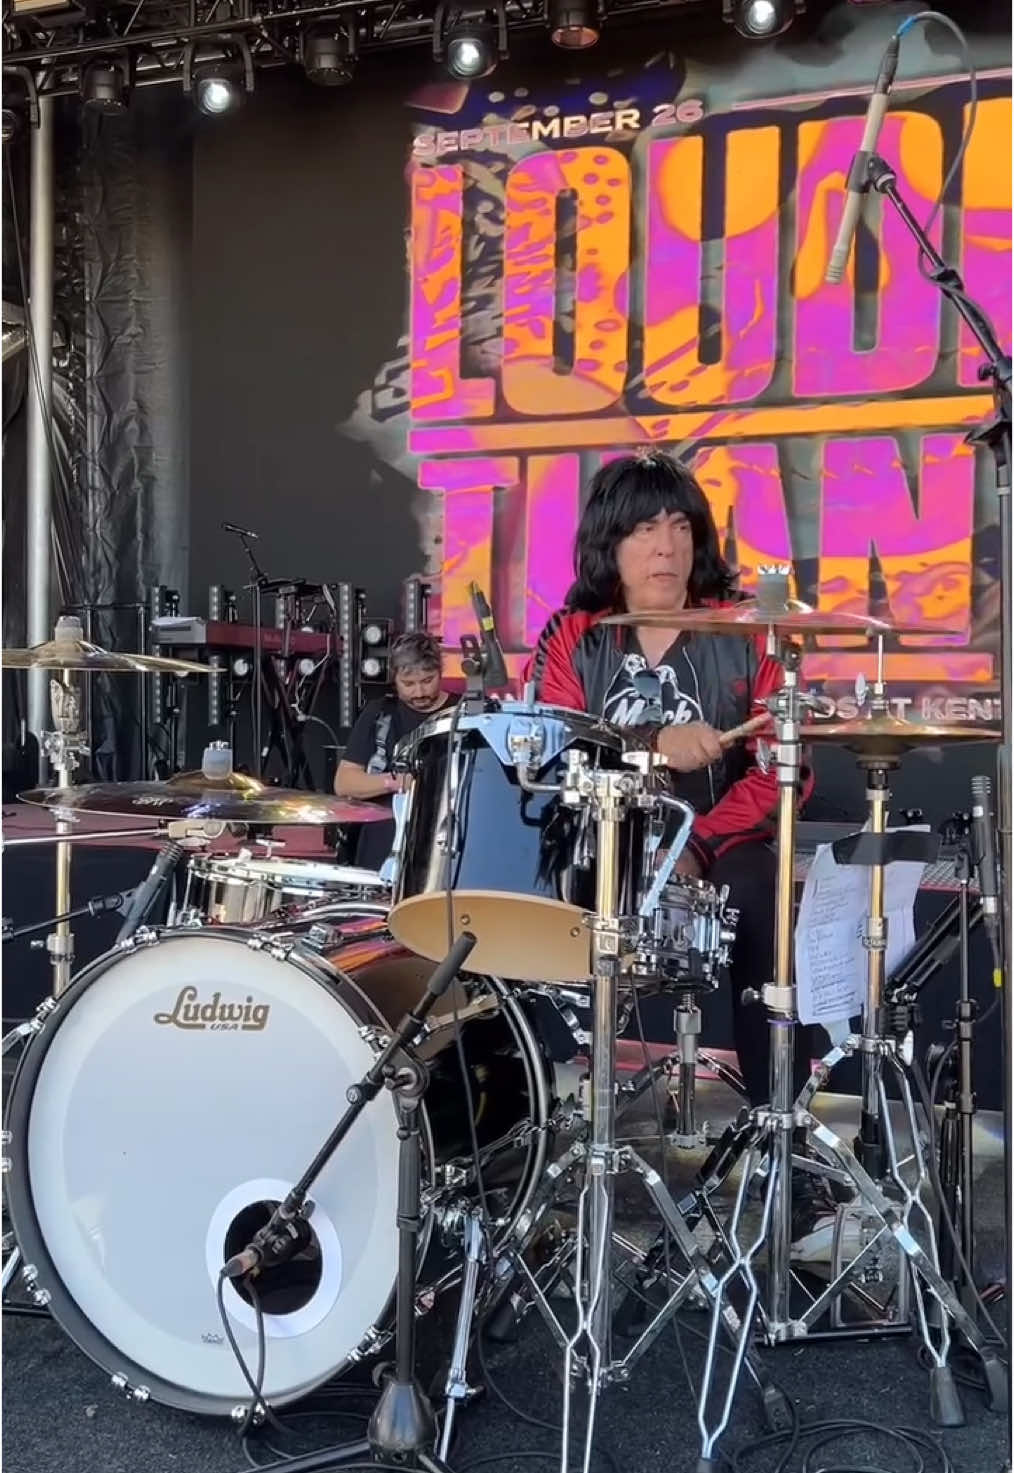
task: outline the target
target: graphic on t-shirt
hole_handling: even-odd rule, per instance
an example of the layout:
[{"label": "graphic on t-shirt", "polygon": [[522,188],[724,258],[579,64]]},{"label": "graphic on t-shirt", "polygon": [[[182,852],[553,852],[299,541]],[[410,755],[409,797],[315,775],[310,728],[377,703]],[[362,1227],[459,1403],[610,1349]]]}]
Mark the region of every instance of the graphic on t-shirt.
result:
[{"label": "graphic on t-shirt", "polygon": [[691,694],[681,686],[674,666],[666,664],[651,669],[643,655],[633,653],[625,656],[607,691],[603,708],[603,716],[606,721],[619,726],[653,724],[684,724],[703,719],[693,667],[685,655],[681,665],[681,671],[689,680],[695,692]]}]

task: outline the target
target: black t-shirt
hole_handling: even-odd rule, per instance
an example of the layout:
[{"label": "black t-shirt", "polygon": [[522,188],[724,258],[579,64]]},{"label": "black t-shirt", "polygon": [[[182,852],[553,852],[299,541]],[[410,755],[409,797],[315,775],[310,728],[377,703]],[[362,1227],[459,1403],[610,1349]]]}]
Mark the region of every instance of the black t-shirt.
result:
[{"label": "black t-shirt", "polygon": [[[342,759],[374,773],[387,772],[392,768],[394,750],[398,743],[431,717],[453,704],[454,697],[446,696],[445,705],[436,711],[419,712],[393,696],[367,702],[350,732]],[[394,819],[386,822],[375,822],[361,826],[355,857],[355,864],[377,871],[390,854],[394,837]],[[390,809],[392,800],[390,794],[372,801]]]}]

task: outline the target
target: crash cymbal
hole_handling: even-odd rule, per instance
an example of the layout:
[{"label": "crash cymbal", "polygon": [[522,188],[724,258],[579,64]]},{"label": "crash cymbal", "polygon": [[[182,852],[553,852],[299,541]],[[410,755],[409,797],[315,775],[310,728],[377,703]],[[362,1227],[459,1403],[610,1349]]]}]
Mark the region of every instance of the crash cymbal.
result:
[{"label": "crash cymbal", "polygon": [[740,635],[763,634],[773,630],[780,635],[802,637],[809,635],[856,635],[860,636],[938,634],[950,632],[935,626],[916,624],[899,625],[867,615],[839,611],[823,611],[790,599],[784,610],[772,612],[753,598],[723,607],[700,607],[666,611],[625,612],[606,616],[602,622],[615,625],[668,628],[713,634]]},{"label": "crash cymbal", "polygon": [[908,722],[884,712],[843,721],[811,724],[801,728],[800,738],[804,743],[837,744],[862,756],[877,757],[891,757],[912,749],[956,742],[987,742],[1000,740],[1001,734],[998,730],[971,725],[943,724],[920,724]]},{"label": "crash cymbal", "polygon": [[83,639],[58,639],[23,649],[6,649],[2,651],[2,667],[14,669],[40,669],[93,672],[161,674],[183,676],[191,674],[206,675],[210,673],[208,666],[185,660],[108,651]]},{"label": "crash cymbal", "polygon": [[332,795],[272,787],[246,775],[233,773],[221,778],[209,778],[200,770],[181,774],[164,783],[93,784],[60,788],[36,789],[20,795],[22,801],[54,809],[118,816],[144,815],[153,819],[233,822],[274,826],[302,825],[357,824],[390,820],[390,810],[377,804],[346,801]]}]

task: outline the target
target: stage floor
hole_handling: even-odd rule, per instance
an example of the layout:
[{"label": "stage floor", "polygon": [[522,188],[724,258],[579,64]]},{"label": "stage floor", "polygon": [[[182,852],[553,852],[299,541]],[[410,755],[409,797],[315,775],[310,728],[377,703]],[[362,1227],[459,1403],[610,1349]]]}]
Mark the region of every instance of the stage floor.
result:
[{"label": "stage floor", "polygon": [[[50,1320],[4,1316],[3,1421],[5,1456],[16,1473],[65,1473],[69,1468],[104,1473],[240,1473],[246,1463],[234,1429],[156,1405],[130,1405],[111,1387],[108,1375],[89,1362]],[[837,1417],[928,1430],[928,1376],[916,1363],[914,1340],[904,1339],[798,1344],[761,1352],[770,1373],[793,1400],[803,1422]],[[601,1402],[592,1473],[692,1473],[697,1459],[696,1411],[672,1328],[661,1335],[624,1388],[609,1389]],[[502,1473],[558,1468],[559,1439],[552,1432],[525,1425],[489,1391],[461,1415],[450,1467],[457,1473],[480,1466]],[[560,1359],[543,1324],[533,1316],[523,1325],[517,1344],[487,1348],[487,1363],[500,1390],[529,1415],[558,1422],[561,1408]],[[982,1116],[977,1147],[977,1201],[980,1266],[987,1278],[998,1276],[1007,1257],[1003,1240],[1003,1172],[997,1120]],[[361,1397],[331,1388],[315,1395],[280,1451],[297,1454],[360,1435],[374,1393],[365,1388]],[[940,1434],[956,1473],[1001,1473],[1006,1445],[1006,1421],[986,1411],[976,1390],[963,1389],[967,1426]],[[421,1371],[425,1384],[438,1370],[449,1343],[456,1302],[453,1294],[420,1323]],[[832,1450],[851,1465],[905,1468],[912,1462],[896,1445],[852,1436]],[[724,1445],[726,1453],[763,1432],[757,1399],[744,1383]],[[702,1315],[688,1310],[681,1318],[681,1336],[690,1373],[696,1382],[703,1364]],[[851,1135],[858,1115],[855,1100],[831,1095],[820,1106],[824,1118]],[[729,1113],[733,1097],[717,1082],[701,1084],[702,1113],[716,1123]],[[648,1230],[639,1194],[621,1191],[618,1221],[625,1234]],[[626,1133],[650,1138],[654,1116],[648,1101]],[[669,1164],[674,1184],[687,1178],[693,1163],[684,1153],[672,1151]],[[772,1468],[770,1455],[749,1459],[749,1470]],[[254,1442],[255,1454],[266,1464],[273,1457],[270,1447]],[[470,1365],[473,1385],[483,1379],[473,1356]],[[1002,1303],[991,1311],[1001,1325]]]}]

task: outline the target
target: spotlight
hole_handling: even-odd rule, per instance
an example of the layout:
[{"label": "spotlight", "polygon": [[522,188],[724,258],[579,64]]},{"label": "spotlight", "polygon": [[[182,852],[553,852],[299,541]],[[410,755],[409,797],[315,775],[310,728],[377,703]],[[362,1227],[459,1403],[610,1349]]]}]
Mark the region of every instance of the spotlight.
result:
[{"label": "spotlight", "polygon": [[795,17],[805,9],[805,0],[724,0],[724,18],[733,24],[736,30],[747,39],[758,40],[770,39],[786,31]]},{"label": "spotlight", "polygon": [[130,65],[128,59],[122,56],[98,57],[87,64],[83,71],[81,84],[83,104],[90,110],[107,115],[123,114],[128,108],[130,85]]},{"label": "spotlight", "polygon": [[352,79],[356,53],[354,25],[350,24],[347,28],[337,25],[314,27],[301,36],[302,62],[308,79],[315,84],[325,86],[338,86],[347,84]]},{"label": "spotlight", "polygon": [[360,674],[363,679],[373,682],[386,681],[389,674],[389,659],[393,628],[392,621],[388,619],[368,619],[361,616],[362,620],[360,627]]},{"label": "spotlight", "polygon": [[450,10],[442,0],[435,13],[433,54],[436,60],[443,61],[450,75],[458,80],[473,81],[490,74],[500,59],[508,55],[506,11],[502,0],[488,10]]},{"label": "spotlight", "polygon": [[203,56],[193,42],[188,43],[184,53],[183,74],[183,88],[185,95],[192,95],[199,110],[207,115],[217,116],[236,109],[241,103],[245,93],[252,93],[254,86],[253,63],[248,44],[243,36],[224,36],[218,37],[218,44],[227,54],[209,57],[206,50]]},{"label": "spotlight", "polygon": [[593,46],[599,39],[598,21],[591,0],[549,0],[548,16],[551,39],[556,46],[566,49],[583,49]]}]

